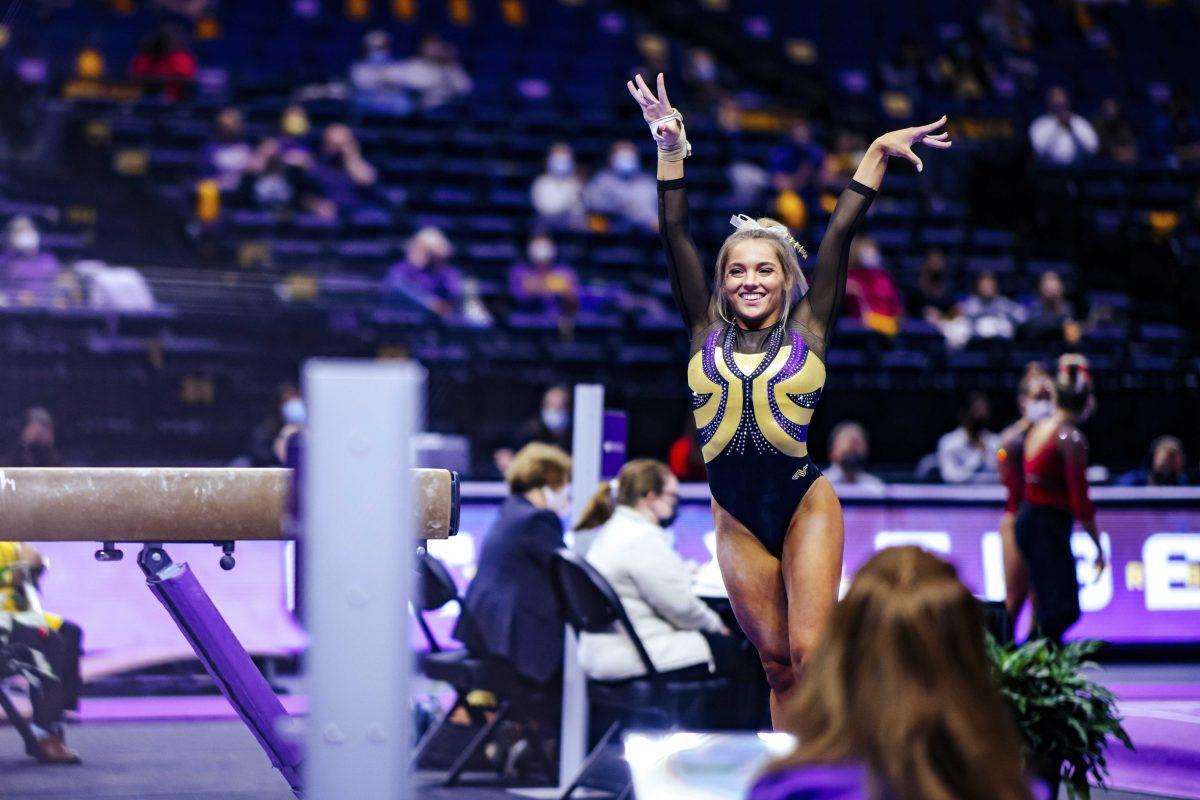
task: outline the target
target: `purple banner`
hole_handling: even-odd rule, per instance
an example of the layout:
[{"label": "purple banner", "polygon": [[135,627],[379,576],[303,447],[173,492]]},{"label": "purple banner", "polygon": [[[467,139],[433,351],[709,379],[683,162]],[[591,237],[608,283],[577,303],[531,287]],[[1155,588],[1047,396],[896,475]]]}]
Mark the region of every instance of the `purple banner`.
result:
[{"label": "purple banner", "polygon": [[[1097,638],[1120,644],[1200,643],[1200,505],[1178,508],[1101,507],[1097,516],[1109,566],[1096,582],[1091,567],[1095,549],[1087,534],[1077,529],[1072,544],[1076,555],[1083,618],[1069,633],[1074,638]],[[859,566],[879,548],[913,543],[939,553],[955,564],[964,582],[979,596],[998,600],[1004,597],[1003,560],[997,524],[1001,510],[995,506],[947,505],[913,499],[882,505],[844,505],[846,536],[843,590]],[[701,565],[698,577],[707,585],[718,581],[713,556],[715,535],[708,503],[683,503],[675,524],[676,546],[683,556]],[[464,587],[474,570],[477,537],[487,530],[498,506],[489,502],[474,502],[463,507],[461,534],[449,541],[431,543],[431,553],[445,560]]]},{"label": "purple banner", "polygon": [[627,418],[625,412],[617,411],[605,411],[602,426],[601,467],[600,477],[605,480],[615,477],[626,460]]}]

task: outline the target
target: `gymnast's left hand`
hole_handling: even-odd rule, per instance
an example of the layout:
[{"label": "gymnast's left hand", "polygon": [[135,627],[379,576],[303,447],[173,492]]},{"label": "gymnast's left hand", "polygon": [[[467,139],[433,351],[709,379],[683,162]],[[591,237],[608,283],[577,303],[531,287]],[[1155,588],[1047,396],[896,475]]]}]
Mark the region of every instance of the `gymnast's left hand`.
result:
[{"label": "gymnast's left hand", "polygon": [[931,124],[901,129],[884,134],[876,139],[872,146],[890,157],[895,156],[902,157],[913,163],[918,172],[923,171],[923,162],[913,151],[913,145],[920,144],[937,149],[947,149],[952,145],[947,132],[935,133],[946,124],[947,116],[943,117]]}]

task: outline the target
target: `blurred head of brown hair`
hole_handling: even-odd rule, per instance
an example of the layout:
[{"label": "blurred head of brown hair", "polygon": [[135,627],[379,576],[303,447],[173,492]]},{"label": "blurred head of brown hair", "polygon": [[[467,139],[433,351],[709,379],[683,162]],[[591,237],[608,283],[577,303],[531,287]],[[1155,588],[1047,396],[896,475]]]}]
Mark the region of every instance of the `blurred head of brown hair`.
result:
[{"label": "blurred head of brown hair", "polygon": [[533,441],[519,450],[514,456],[505,473],[505,479],[513,495],[521,495],[533,490],[547,487],[558,489],[570,481],[571,467],[571,457],[557,446]]},{"label": "blurred head of brown hair", "polygon": [[611,518],[617,505],[635,507],[638,501],[652,493],[661,494],[672,475],[667,465],[654,459],[636,459],[626,463],[620,470],[616,478],[616,492],[609,481],[602,482],[590,499],[580,519],[574,526],[575,530],[588,530],[601,526]]},{"label": "blurred head of brown hair", "polygon": [[797,691],[784,710],[784,728],[798,737],[797,751],[774,766],[781,769],[794,764],[860,761],[868,768],[878,795],[901,800],[1027,800],[1031,795],[1024,778],[1016,728],[993,682],[984,646],[983,622],[976,600],[958,578],[953,566],[916,547],[899,547],[878,552],[858,572],[846,596],[838,606]]}]

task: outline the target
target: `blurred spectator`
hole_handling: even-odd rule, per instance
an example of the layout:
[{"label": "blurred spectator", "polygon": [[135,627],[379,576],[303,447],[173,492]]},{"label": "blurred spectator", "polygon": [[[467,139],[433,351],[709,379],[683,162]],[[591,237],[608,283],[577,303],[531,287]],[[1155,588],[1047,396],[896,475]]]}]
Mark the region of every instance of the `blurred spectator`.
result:
[{"label": "blurred spectator", "polygon": [[22,467],[57,467],[63,464],[56,445],[55,425],[52,415],[43,407],[30,407],[25,412],[15,451],[9,454],[5,462],[5,466]]},{"label": "blurred spectator", "polygon": [[1092,123],[1099,139],[1099,157],[1120,163],[1129,164],[1138,161],[1138,146],[1136,136],[1130,123],[1118,101],[1112,97],[1108,97],[1103,100],[1097,113],[1094,117]]},{"label": "blurred spectator", "polygon": [[299,389],[294,383],[285,382],[278,385],[274,391],[271,407],[267,415],[250,433],[247,455],[250,467],[277,467],[286,465],[287,441],[290,436],[303,428],[307,415],[306,405]]},{"label": "blurred spectator", "polygon": [[792,123],[788,140],[771,151],[769,159],[769,169],[774,188],[780,192],[790,191],[799,194],[807,200],[811,199],[819,185],[820,174],[824,166],[826,157],[824,149],[814,141],[810,122],[801,116]]},{"label": "blurred spectator", "polygon": [[1190,482],[1186,472],[1186,455],[1182,441],[1177,436],[1160,436],[1151,443],[1147,459],[1150,466],[1140,468],[1118,476],[1114,482],[1118,486],[1187,486]]},{"label": "blurred spectator", "polygon": [[889,89],[916,93],[928,83],[928,58],[923,45],[913,35],[905,34],[901,38],[889,57],[880,64],[880,75],[882,84]]},{"label": "blurred spectator", "polygon": [[413,109],[413,103],[403,82],[403,71],[402,62],[395,58],[392,52],[392,42],[390,34],[383,30],[375,30],[366,34],[363,41],[364,58],[352,65],[350,71],[350,82],[354,92],[354,103],[359,110],[374,113],[401,116],[409,114]]},{"label": "blurred spectator", "polygon": [[315,211],[321,207],[321,199],[308,175],[313,162],[306,150],[290,146],[286,150],[280,139],[270,138],[262,141],[256,149],[243,180],[239,193],[243,201],[264,209],[279,212],[287,212],[300,210]]},{"label": "blurred spectator", "polygon": [[719,68],[716,60],[709,50],[702,48],[694,48],[689,51],[686,65],[683,71],[683,84],[691,105],[699,111],[711,114],[726,94],[719,82]]},{"label": "blurred spectator", "polygon": [[978,26],[980,30],[989,41],[1000,48],[1028,52],[1034,48],[1033,30],[1036,22],[1034,15],[1026,5],[1018,0],[990,0],[986,8],[981,11],[978,18]]},{"label": "blurred spectator", "polygon": [[222,192],[231,192],[237,189],[244,175],[250,168],[254,159],[254,151],[245,134],[242,113],[236,107],[225,107],[216,115],[212,138],[203,148],[200,159],[202,176],[215,179]]},{"label": "blurred spectator", "polygon": [[846,315],[859,318],[864,325],[887,336],[893,336],[898,332],[900,320],[903,316],[903,301],[892,277],[883,264],[881,252],[871,236],[861,235],[854,239],[850,252],[846,288]]},{"label": "blurred spectator", "polygon": [[557,262],[555,244],[550,235],[539,231],[531,236],[527,249],[527,261],[515,265],[510,269],[508,280],[510,298],[522,308],[554,315],[561,320],[574,315],[579,307],[579,286],[577,276],[571,268]]},{"label": "blurred spectator", "polygon": [[506,472],[513,457],[513,453],[531,442],[538,442],[553,445],[569,453],[573,443],[572,397],[569,387],[560,384],[549,387],[543,394],[538,415],[527,420],[518,427],[511,445],[498,449],[494,454],[494,460],[498,469],[502,472]]},{"label": "blurred spectator", "polygon": [[619,141],[613,145],[610,151],[609,168],[598,172],[587,185],[583,196],[587,210],[608,216],[610,222],[623,221],[647,230],[658,230],[658,212],[656,182],[654,177],[640,169],[638,153],[633,143],[628,141]]},{"label": "blurred spectator", "polygon": [[1180,88],[1172,86],[1165,104],[1160,106],[1153,123],[1158,153],[1172,159],[1181,165],[1186,166],[1200,162],[1200,118],[1189,98],[1185,96]]},{"label": "blurred spectator", "polygon": [[1024,309],[1018,304],[1010,299],[999,294],[996,278],[990,271],[983,271],[977,276],[974,293],[959,305],[959,310],[969,325],[970,336],[980,338],[1013,338],[1018,325],[1024,321],[1025,315]]},{"label": "blurred spectator", "polygon": [[356,136],[349,127],[339,122],[326,127],[323,135],[321,151],[313,166],[311,176],[314,187],[321,196],[314,209],[320,216],[331,219],[367,204],[370,198],[368,192],[376,183],[377,173],[374,167],[363,158]]},{"label": "blurred spectator", "polygon": [[461,272],[448,264],[453,248],[445,235],[436,227],[426,227],[421,229],[409,239],[406,248],[406,258],[391,268],[384,282],[385,291],[406,294],[443,319],[450,319],[461,315],[466,297],[464,282]]},{"label": "blurred spectator", "polygon": [[1047,270],[1039,278],[1038,294],[1026,313],[1026,319],[1021,328],[1024,336],[1033,339],[1062,341],[1065,336],[1065,326],[1074,319],[1074,308],[1064,295],[1064,286],[1061,278],[1056,272]]},{"label": "blurred spectator", "polygon": [[583,230],[586,226],[586,216],[583,199],[584,193],[584,183],[578,173],[572,148],[567,144],[559,142],[552,145],[549,149],[546,161],[546,171],[535,179],[531,188],[531,200],[540,224],[556,230]]},{"label": "blurred spectator", "polygon": [[992,69],[982,52],[974,42],[965,38],[958,38],[950,43],[949,50],[938,57],[934,64],[934,81],[944,92],[962,101],[973,101],[983,99],[990,91],[992,76]]},{"label": "blurred spectator", "polygon": [[459,62],[456,48],[436,34],[426,34],[420,41],[416,55],[400,63],[392,73],[396,86],[415,93],[421,109],[431,109],[447,105],[470,93],[473,89],[473,82]]},{"label": "blurred spectator", "polygon": [[[866,148],[858,134],[842,129],[834,134],[832,148],[827,152],[823,174],[826,187],[836,193],[841,191],[845,184],[854,174]],[[832,206],[827,210],[832,212]]]},{"label": "blurred spectator", "polygon": [[312,168],[312,153],[306,141],[311,127],[304,105],[293,103],[284,108],[280,116],[277,140],[280,150],[287,158],[289,164],[308,170]]},{"label": "blurred spectator", "polygon": [[1096,132],[1087,120],[1071,111],[1069,96],[1065,89],[1055,85],[1046,92],[1046,113],[1034,120],[1029,129],[1029,137],[1037,159],[1043,163],[1060,166],[1066,166],[1081,162],[1096,154],[1099,147],[1099,140]]},{"label": "blurred spectator", "polygon": [[986,395],[980,392],[972,392],[960,412],[960,426],[939,439],[937,447],[938,464],[943,482],[952,484],[975,483],[994,483],[998,481],[998,471],[996,455],[999,444],[999,436],[987,429],[991,414],[991,407]]},{"label": "blurred spectator", "polygon": [[907,298],[907,316],[914,319],[922,319],[934,325],[938,325],[954,315],[956,303],[951,291],[948,265],[944,253],[939,249],[934,248],[926,252],[920,264],[916,291]]},{"label": "blurred spectator", "polygon": [[161,90],[163,96],[172,101],[179,101],[186,97],[197,74],[197,63],[193,54],[188,50],[183,31],[176,25],[167,23],[144,37],[131,66],[132,76],[153,90]]},{"label": "blurred spectator", "polygon": [[847,486],[855,486],[871,491],[882,492],[886,486],[881,479],[865,471],[865,466],[869,457],[869,442],[866,430],[860,423],[853,421],[843,421],[834,427],[829,439],[829,452],[830,466],[822,472],[835,489]]},{"label": "blurred spectator", "polygon": [[[65,702],[62,684],[52,666],[62,648],[61,639],[57,633],[38,626],[25,624],[9,613],[0,612],[0,652],[12,673],[24,677],[29,688],[29,697],[32,713],[30,722],[35,741],[26,753],[42,764],[79,764],[79,755],[66,746],[63,725]],[[36,652],[45,658],[39,659],[33,657]]]},{"label": "blurred spectator", "polygon": [[32,219],[24,215],[18,215],[10,220],[6,230],[7,248],[0,255],[0,305],[9,302],[23,305],[48,303],[52,299],[60,273],[60,262],[53,253],[42,251],[40,235]]}]

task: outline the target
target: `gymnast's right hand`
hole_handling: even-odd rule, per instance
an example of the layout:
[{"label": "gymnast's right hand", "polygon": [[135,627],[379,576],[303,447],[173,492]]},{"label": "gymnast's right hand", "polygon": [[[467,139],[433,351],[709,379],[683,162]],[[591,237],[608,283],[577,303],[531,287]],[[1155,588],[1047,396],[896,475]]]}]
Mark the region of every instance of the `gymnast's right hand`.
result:
[{"label": "gymnast's right hand", "polygon": [[657,95],[649,88],[640,75],[636,75],[634,81],[627,81],[627,88],[642,109],[644,119],[648,125],[653,126],[652,131],[661,150],[672,150],[678,145],[683,128],[681,119],[672,107],[666,93],[664,76],[661,72],[657,77]]}]

